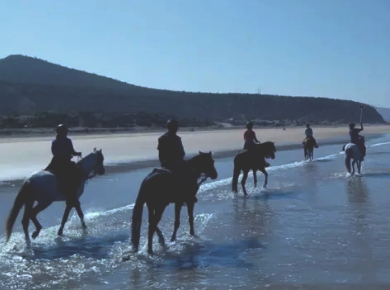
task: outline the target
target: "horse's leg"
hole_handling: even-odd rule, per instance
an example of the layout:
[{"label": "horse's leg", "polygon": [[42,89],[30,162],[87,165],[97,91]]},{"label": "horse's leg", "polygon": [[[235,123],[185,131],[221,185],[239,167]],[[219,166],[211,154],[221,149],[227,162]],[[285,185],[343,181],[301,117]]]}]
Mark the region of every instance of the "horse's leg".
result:
[{"label": "horse's leg", "polygon": [[355,167],[356,161],[357,160],[353,159],[352,164],[352,175],[354,175],[355,171]]},{"label": "horse's leg", "polygon": [[81,205],[79,201],[75,204],[75,208],[78,215],[80,219],[83,229],[86,229],[87,227],[84,220],[84,214],[81,208]]},{"label": "horse's leg", "polygon": [[265,169],[266,168],[263,168],[259,170],[264,174],[265,178],[265,179],[264,183],[263,188],[266,188],[268,181],[268,174]]},{"label": "horse's leg", "polygon": [[25,203],[25,207],[24,214],[22,220],[23,231],[24,231],[26,243],[28,248],[31,246],[31,241],[29,235],[28,226],[29,228],[29,222],[31,215],[34,203],[34,200],[30,200]]},{"label": "horse's leg", "polygon": [[51,202],[38,202],[38,203],[32,210],[30,218],[31,220],[34,224],[36,228],[36,229],[32,234],[32,238],[35,239],[37,238],[42,228],[42,227],[38,220],[37,221],[37,216],[40,212],[44,210],[49,206],[51,205]]},{"label": "horse's leg", "polygon": [[[182,205],[180,202],[176,202],[178,203],[175,203],[175,215],[174,230],[171,238],[171,242],[174,242],[176,239],[177,231],[180,225],[180,216]],[[188,208],[188,203],[187,206]]]},{"label": "horse's leg", "polygon": [[149,225],[148,226],[148,251],[151,255],[153,253],[153,249],[152,245],[153,241],[153,237],[156,226],[155,225],[155,216],[154,212],[155,210],[153,206],[148,204],[147,203],[148,211],[148,221]]},{"label": "horse's leg", "polygon": [[69,215],[70,212],[73,206],[67,204],[64,212],[60,228],[59,229],[57,234],[60,236],[63,234],[63,230],[66,223],[68,219]]},{"label": "horse's leg", "polygon": [[248,195],[247,194],[246,190],[245,185],[248,175],[249,169],[245,169],[244,171],[243,169],[243,176],[241,182],[242,187],[244,194],[244,195]]},{"label": "horse's leg", "polygon": [[361,166],[362,162],[360,159],[357,161],[357,165],[358,173],[361,174]]},{"label": "horse's leg", "polygon": [[257,186],[257,176],[256,172],[257,174],[257,169],[252,169],[253,172],[254,184],[255,189]]},{"label": "horse's leg", "polygon": [[348,173],[351,173],[351,158],[347,155],[345,159],[345,165],[347,169]]},{"label": "horse's leg", "polygon": [[158,226],[157,225],[155,230],[159,238],[159,241],[160,245],[165,246],[165,239],[163,235],[161,230],[160,230]]},{"label": "horse's leg", "polygon": [[191,203],[187,203],[187,208],[189,220],[190,230],[190,235],[193,236],[195,235],[194,228],[194,205],[195,205],[192,201]]},{"label": "horse's leg", "polygon": [[159,206],[153,209],[155,210],[149,210],[153,208],[148,206],[149,212],[149,222],[148,241],[148,252],[151,254],[153,254],[153,246],[152,248],[153,241],[153,237],[154,233],[156,230],[157,226],[160,221],[165,208],[165,206]]}]

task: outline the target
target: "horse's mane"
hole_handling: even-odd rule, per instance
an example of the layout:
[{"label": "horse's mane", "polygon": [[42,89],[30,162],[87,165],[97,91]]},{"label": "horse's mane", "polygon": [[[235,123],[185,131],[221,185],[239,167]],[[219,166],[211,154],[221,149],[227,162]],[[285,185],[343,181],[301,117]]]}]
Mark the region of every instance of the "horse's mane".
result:
[{"label": "horse's mane", "polygon": [[259,149],[269,149],[274,151],[272,152],[276,152],[276,148],[274,144],[275,143],[271,141],[267,141],[256,145]]}]

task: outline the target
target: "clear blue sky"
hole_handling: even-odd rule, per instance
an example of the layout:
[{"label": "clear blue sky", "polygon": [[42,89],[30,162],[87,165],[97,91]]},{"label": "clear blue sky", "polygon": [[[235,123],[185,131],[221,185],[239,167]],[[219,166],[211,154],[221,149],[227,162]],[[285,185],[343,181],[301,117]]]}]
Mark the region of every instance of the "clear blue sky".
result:
[{"label": "clear blue sky", "polygon": [[36,0],[0,0],[0,59],[12,53],[33,56],[66,66],[108,76],[134,84],[148,87],[190,91],[231,92],[257,92],[286,95],[303,95],[350,99],[390,108],[390,0],[172,0]]}]

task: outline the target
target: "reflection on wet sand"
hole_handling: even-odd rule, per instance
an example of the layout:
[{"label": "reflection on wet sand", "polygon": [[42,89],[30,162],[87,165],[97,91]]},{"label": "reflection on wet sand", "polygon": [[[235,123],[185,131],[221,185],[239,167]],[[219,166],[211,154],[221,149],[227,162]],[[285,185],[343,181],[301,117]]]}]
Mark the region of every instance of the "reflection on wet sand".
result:
[{"label": "reflection on wet sand", "polygon": [[346,189],[348,196],[350,216],[348,219],[351,225],[350,230],[351,247],[358,250],[360,258],[355,264],[351,265],[354,271],[359,271],[362,275],[362,280],[369,283],[375,282],[376,275],[374,267],[375,259],[371,245],[373,242],[373,236],[369,227],[372,205],[370,205],[369,194],[369,189],[364,178],[365,177],[355,177],[347,180],[347,189]]}]

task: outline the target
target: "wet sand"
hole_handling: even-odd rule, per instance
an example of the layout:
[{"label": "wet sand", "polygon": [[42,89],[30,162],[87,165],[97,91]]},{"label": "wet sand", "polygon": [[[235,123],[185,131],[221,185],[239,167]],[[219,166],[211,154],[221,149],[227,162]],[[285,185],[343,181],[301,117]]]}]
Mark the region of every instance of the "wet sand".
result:
[{"label": "wet sand", "polygon": [[[92,151],[94,147],[103,149],[106,164],[126,164],[126,169],[147,167],[157,165],[157,139],[162,132],[149,133],[141,132],[142,133],[72,136],[76,150],[81,151],[85,155]],[[50,149],[52,137],[23,137],[0,138],[0,171],[2,180],[20,178],[47,165],[51,157]],[[216,158],[233,156],[243,145],[242,135],[244,130],[216,130],[212,131],[179,132],[188,155],[196,154],[199,150],[204,151],[212,151],[216,153]],[[295,127],[284,130],[280,128],[254,129],[260,142],[269,141],[275,142],[278,150],[287,149],[299,149],[304,136],[304,127]],[[347,128],[343,126],[327,127],[313,128],[315,137],[319,145],[345,143],[348,137]],[[362,134],[368,137],[385,134],[390,131],[390,126],[382,125],[372,125],[366,127]]]}]

